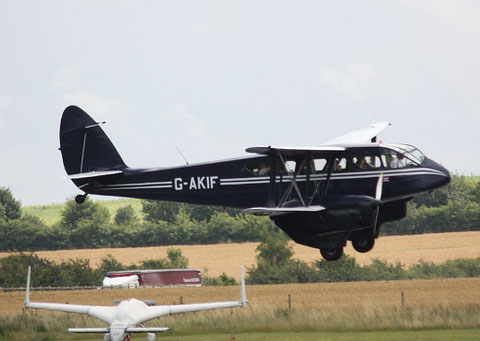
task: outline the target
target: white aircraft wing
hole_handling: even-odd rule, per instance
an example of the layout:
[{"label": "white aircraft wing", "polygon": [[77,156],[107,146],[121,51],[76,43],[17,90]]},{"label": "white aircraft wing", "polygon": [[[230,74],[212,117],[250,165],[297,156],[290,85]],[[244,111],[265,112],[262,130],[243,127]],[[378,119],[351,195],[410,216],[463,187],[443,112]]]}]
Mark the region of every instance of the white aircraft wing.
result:
[{"label": "white aircraft wing", "polygon": [[91,316],[95,317],[105,322],[110,324],[114,311],[116,307],[101,306],[83,305],[68,304],[52,303],[48,303],[30,302],[30,287],[31,267],[29,267],[28,270],[26,290],[25,301],[24,306],[27,308],[41,309],[59,311],[74,313],[87,314]]},{"label": "white aircraft wing", "polygon": [[244,275],[244,269],[242,265],[241,270],[241,301],[219,302],[206,303],[188,304],[175,305],[161,306],[149,306],[142,311],[137,314],[134,324],[140,324],[144,322],[164,315],[171,314],[190,312],[206,310],[227,308],[240,307],[245,308],[247,303],[245,284]]},{"label": "white aircraft wing", "polygon": [[385,129],[391,124],[388,122],[377,122],[354,131],[345,134],[321,144],[325,146],[341,144],[360,144],[369,142],[381,132]]}]

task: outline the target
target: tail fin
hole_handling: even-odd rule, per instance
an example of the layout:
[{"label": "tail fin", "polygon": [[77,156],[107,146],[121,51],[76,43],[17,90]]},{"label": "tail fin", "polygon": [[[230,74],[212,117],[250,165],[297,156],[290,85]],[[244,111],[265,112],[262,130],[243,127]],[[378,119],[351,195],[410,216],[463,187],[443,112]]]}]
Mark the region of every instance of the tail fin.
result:
[{"label": "tail fin", "polygon": [[62,116],[60,127],[60,149],[62,154],[64,166],[68,175],[90,172],[116,170],[120,170],[127,167],[121,157],[112,143],[101,127],[99,122],[95,122],[88,114],[81,109],[75,106],[69,106],[65,110]]},{"label": "tail fin", "polygon": [[241,265],[241,299],[242,307],[245,309],[247,305],[248,301],[246,295],[245,281],[244,274],[244,267],[245,266]]},{"label": "tail fin", "polygon": [[31,272],[31,266],[28,267],[27,278],[26,288],[24,305],[26,307],[28,307],[30,303],[30,290]]}]

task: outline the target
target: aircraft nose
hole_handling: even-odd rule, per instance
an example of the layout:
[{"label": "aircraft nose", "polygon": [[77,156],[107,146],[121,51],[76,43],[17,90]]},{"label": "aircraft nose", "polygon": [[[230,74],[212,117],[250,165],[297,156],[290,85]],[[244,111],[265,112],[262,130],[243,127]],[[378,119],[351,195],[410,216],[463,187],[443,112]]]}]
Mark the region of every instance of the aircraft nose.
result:
[{"label": "aircraft nose", "polygon": [[437,179],[435,188],[436,187],[440,187],[448,184],[451,180],[451,173],[444,167],[438,163],[430,159],[425,158],[423,166],[424,166],[434,170],[440,175]]}]

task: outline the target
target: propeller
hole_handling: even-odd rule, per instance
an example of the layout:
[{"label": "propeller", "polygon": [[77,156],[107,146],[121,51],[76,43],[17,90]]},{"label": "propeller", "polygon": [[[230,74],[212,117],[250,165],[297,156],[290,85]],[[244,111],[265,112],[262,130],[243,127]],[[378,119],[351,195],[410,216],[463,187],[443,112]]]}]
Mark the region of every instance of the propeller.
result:
[{"label": "propeller", "polygon": [[374,223],[373,229],[374,235],[374,239],[377,233],[377,226],[379,211],[381,202],[383,187],[383,172],[381,172],[377,182],[375,196],[375,200],[378,201],[376,208]]},{"label": "propeller", "polygon": [[379,178],[377,182],[376,188],[375,199],[379,201],[381,200],[383,188],[383,172],[381,172]]}]

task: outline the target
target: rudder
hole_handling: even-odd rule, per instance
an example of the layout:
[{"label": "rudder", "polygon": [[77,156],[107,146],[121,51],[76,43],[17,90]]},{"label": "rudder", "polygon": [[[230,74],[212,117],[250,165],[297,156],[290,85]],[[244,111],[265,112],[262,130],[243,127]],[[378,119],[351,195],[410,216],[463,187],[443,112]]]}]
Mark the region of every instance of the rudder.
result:
[{"label": "rudder", "polygon": [[68,106],[63,113],[60,126],[60,148],[65,169],[68,175],[97,171],[121,170],[127,167],[111,141],[100,126],[100,123],[96,122],[84,111],[76,106]]}]

